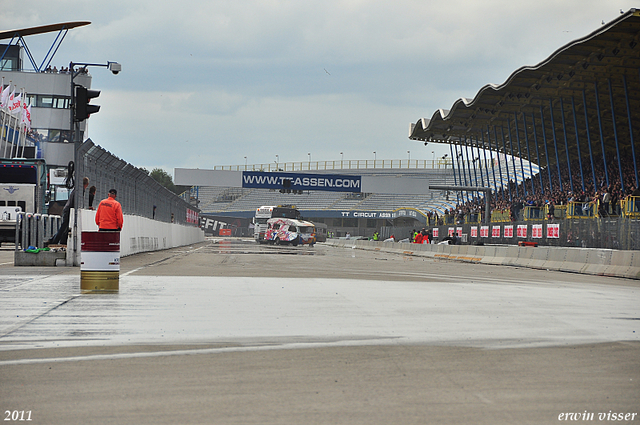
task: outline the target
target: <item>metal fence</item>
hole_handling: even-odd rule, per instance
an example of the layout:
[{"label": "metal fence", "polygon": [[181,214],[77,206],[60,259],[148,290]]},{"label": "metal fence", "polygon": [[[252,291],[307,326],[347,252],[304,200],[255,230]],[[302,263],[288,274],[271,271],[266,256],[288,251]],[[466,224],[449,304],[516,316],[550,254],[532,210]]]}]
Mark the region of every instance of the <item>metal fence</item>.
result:
[{"label": "metal fence", "polygon": [[574,219],[553,220],[536,222],[526,221],[519,221],[506,223],[492,222],[488,225],[467,223],[461,224],[438,225],[427,228],[432,232],[437,227],[439,236],[435,240],[441,240],[453,232],[458,233],[466,244],[501,244],[514,245],[520,242],[533,242],[540,245],[553,246],[620,249],[627,250],[640,250],[640,220],[621,217],[613,217],[592,220]]},{"label": "metal fence", "polygon": [[[578,219],[556,219],[533,222],[529,221],[502,222],[494,221],[488,224],[476,223],[435,223],[424,226],[433,237],[429,238],[437,244],[452,233],[458,233],[463,244],[517,245],[521,242],[530,242],[543,246],[598,248],[629,250],[640,250],[640,220],[626,217],[610,217],[590,220]],[[421,230],[419,226],[398,225],[400,226],[384,226],[379,229],[382,240],[393,236],[398,241],[410,237],[414,231]],[[368,229],[364,232],[362,228],[352,227],[344,227],[336,228],[329,225],[329,230],[339,237],[343,236],[348,232],[352,237],[361,236],[370,236],[375,229]]]},{"label": "metal fence", "polygon": [[[79,153],[78,175],[90,178],[89,186],[79,200],[81,208],[89,208],[89,188],[95,185],[96,193],[92,208],[96,208],[100,201],[108,196],[108,191],[113,188],[118,192],[117,199],[121,203],[124,214],[136,215],[154,219],[158,221],[197,225],[198,221],[197,217],[199,210],[160,184],[140,169],[113,155],[88,139],[80,146]],[[82,188],[82,181],[75,183],[78,188]]]}]

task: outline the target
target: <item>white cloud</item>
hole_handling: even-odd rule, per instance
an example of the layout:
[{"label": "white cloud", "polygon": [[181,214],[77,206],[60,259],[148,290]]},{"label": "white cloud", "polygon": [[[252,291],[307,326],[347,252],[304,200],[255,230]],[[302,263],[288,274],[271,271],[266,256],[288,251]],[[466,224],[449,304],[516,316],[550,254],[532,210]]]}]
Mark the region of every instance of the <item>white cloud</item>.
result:
[{"label": "white cloud", "polygon": [[[536,64],[566,43],[585,35],[619,15],[619,10],[637,6],[631,0],[482,0],[409,0],[383,1],[359,0],[219,0],[215,1],[117,0],[108,2],[71,0],[35,0],[3,4],[0,28],[7,29],[86,19],[93,24],[70,31],[53,64],[65,65],[72,61],[102,63],[112,59],[121,62],[124,69],[117,77],[102,69],[92,69],[93,87],[102,90],[100,113],[91,117],[90,129],[92,140],[128,161],[144,167],[210,167],[216,164],[242,164],[246,155],[250,162],[272,162],[276,153],[284,160],[306,160],[310,151],[314,159],[337,159],[341,150],[351,159],[384,158],[403,159],[407,157],[430,159],[434,149],[408,140],[408,125],[423,117],[431,117],[438,108],[448,109],[460,97],[473,97],[484,84],[504,82],[517,67]],[[35,55],[43,58],[55,34],[27,38]]]}]

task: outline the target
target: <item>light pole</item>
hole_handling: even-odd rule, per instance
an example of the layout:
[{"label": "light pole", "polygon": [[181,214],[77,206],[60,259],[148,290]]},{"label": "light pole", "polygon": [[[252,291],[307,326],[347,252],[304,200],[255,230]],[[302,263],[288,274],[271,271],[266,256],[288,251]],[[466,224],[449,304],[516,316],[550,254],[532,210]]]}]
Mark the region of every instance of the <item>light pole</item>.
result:
[{"label": "light pole", "polygon": [[245,164],[245,172],[247,169],[247,156],[244,156]]},{"label": "light pole", "polygon": [[410,163],[410,150],[407,151],[408,157],[408,167]]},{"label": "light pole", "polygon": [[[105,64],[83,63],[78,63],[70,62],[69,69],[71,73],[70,84],[71,99],[70,120],[70,129],[74,145],[74,182],[73,191],[76,192],[78,184],[82,184],[82,179],[79,169],[79,151],[82,141],[82,137],[80,131],[80,122],[86,118],[76,119],[76,112],[77,108],[75,90],[76,86],[74,82],[75,78],[89,66],[104,67],[108,68],[116,76],[121,70],[121,64],[115,62],[109,61]],[[74,252],[73,265],[78,266],[78,220],[79,194],[75,192],[74,197],[74,213],[73,236],[73,248]],[[74,66],[80,66],[80,68],[76,71]]]}]

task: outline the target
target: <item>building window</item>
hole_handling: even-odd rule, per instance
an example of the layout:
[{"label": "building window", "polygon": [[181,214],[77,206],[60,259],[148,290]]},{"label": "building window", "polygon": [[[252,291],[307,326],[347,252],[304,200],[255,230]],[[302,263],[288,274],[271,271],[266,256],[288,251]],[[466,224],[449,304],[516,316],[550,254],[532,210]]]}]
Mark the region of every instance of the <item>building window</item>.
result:
[{"label": "building window", "polygon": [[32,137],[34,141],[39,142],[57,142],[68,143],[72,140],[70,132],[67,130],[43,129],[32,129]]},{"label": "building window", "polygon": [[69,109],[70,105],[70,98],[65,96],[43,95],[28,94],[26,97],[27,99],[27,104],[36,107],[44,108],[65,109]]}]

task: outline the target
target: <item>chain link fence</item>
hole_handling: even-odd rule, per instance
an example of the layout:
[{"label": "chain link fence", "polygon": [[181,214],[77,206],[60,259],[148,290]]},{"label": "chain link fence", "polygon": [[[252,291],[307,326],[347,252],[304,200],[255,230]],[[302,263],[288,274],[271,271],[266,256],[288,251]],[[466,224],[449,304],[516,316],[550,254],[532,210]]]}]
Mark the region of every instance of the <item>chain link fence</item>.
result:
[{"label": "chain link fence", "polygon": [[[81,208],[89,208],[89,187],[96,186],[96,193],[92,205],[95,210],[101,199],[107,198],[109,189],[116,189],[118,193],[117,198],[122,206],[123,213],[150,218],[160,221],[197,226],[199,210],[160,184],[140,169],[115,156],[88,139],[80,146],[79,153],[78,175],[89,178],[89,186],[79,200]],[[82,188],[82,180],[76,183],[78,188]]]}]

